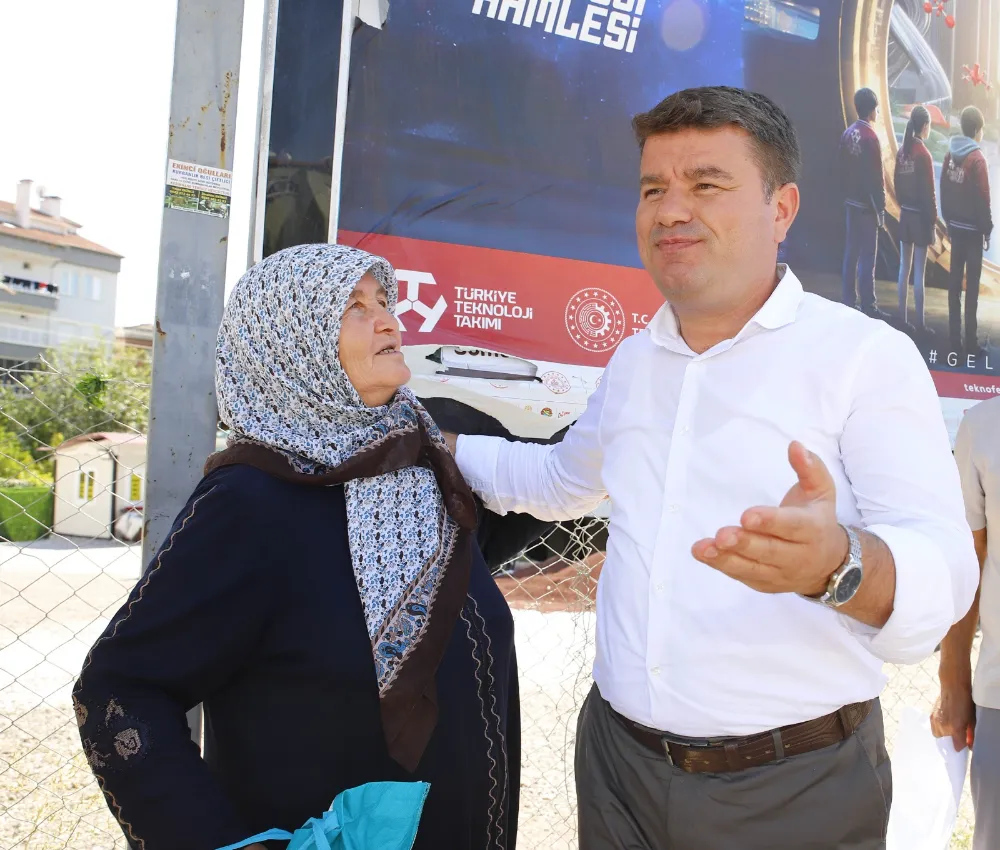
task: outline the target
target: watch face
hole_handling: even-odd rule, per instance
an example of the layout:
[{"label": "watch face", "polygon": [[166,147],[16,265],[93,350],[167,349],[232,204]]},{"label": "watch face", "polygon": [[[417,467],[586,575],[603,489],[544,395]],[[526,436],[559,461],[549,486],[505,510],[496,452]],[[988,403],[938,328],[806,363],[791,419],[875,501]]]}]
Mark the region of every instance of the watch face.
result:
[{"label": "watch face", "polygon": [[861,583],[863,573],[861,567],[855,566],[844,571],[840,577],[833,592],[833,602],[837,605],[842,605],[851,599],[857,591]]}]

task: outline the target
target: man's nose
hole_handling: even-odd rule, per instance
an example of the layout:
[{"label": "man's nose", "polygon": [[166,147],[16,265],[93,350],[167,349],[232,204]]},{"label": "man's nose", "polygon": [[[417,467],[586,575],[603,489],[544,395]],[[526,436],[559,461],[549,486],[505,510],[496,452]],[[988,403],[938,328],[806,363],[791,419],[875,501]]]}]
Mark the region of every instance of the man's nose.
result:
[{"label": "man's nose", "polygon": [[675,225],[691,221],[692,217],[691,205],[685,193],[675,191],[665,191],[656,207],[655,216],[655,223],[667,228]]}]

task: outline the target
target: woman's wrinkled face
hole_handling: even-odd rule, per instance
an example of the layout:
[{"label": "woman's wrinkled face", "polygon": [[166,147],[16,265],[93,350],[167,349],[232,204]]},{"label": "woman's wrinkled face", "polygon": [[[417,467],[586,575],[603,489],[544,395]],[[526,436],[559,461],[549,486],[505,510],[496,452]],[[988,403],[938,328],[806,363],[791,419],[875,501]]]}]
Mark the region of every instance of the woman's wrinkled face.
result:
[{"label": "woman's wrinkled face", "polygon": [[357,284],[348,299],[342,322],[339,344],[339,360],[349,379],[367,406],[374,407],[386,404],[392,399],[398,389],[410,379],[410,372],[401,353],[401,337],[398,322],[388,308],[387,293],[370,271]]}]

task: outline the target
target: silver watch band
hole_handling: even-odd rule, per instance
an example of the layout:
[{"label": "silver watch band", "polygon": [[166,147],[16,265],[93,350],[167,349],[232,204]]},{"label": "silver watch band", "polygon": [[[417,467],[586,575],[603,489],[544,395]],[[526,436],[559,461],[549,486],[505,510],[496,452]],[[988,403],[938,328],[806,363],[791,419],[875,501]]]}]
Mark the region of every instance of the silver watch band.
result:
[{"label": "silver watch band", "polygon": [[841,579],[849,572],[857,572],[857,584],[860,584],[860,578],[862,574],[862,547],[859,531],[852,527],[841,525],[848,537],[849,543],[848,555],[845,560],[830,577],[825,591],[819,597],[802,596],[806,599],[833,608],[837,608],[846,603],[858,591],[856,586],[847,599],[837,601],[836,592]]}]

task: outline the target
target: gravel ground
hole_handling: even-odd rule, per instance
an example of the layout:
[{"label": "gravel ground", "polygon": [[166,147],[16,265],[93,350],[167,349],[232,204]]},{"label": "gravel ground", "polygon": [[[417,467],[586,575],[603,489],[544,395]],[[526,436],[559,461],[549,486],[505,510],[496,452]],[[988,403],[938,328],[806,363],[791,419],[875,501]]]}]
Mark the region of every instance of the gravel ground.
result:
[{"label": "gravel ground", "polygon": [[[124,598],[139,573],[139,549],[115,543],[49,540],[23,548],[0,544],[0,849],[37,850],[109,850],[126,847],[81,754],[69,691],[89,647]],[[521,673],[523,755],[519,843],[525,849],[576,850],[572,752],[577,710],[590,687],[594,618],[591,611],[565,611],[549,597],[543,610],[515,608],[518,659]],[[936,694],[936,656],[920,666],[896,669],[882,699],[890,745],[895,731],[895,717],[905,704],[928,711]],[[967,790],[952,850],[971,847],[972,812]],[[525,605],[524,590],[514,595],[518,606]]]}]

